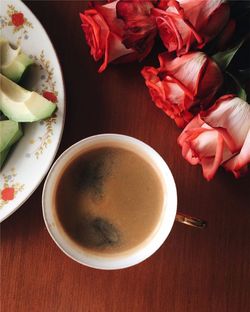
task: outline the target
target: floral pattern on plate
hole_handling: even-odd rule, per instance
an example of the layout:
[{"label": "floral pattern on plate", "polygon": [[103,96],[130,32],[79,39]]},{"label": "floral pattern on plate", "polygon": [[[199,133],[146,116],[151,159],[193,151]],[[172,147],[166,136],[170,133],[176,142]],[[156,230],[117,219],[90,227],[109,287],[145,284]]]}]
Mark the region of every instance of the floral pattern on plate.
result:
[{"label": "floral pattern on plate", "polygon": [[16,43],[18,45],[20,45],[23,39],[27,40],[29,38],[28,33],[29,29],[33,27],[32,23],[27,19],[22,11],[17,10],[15,6],[11,4],[10,3],[7,7],[7,14],[5,15],[0,17],[1,18],[0,23],[0,28],[1,30],[6,27],[12,27],[12,30],[13,34],[18,33],[18,35]]},{"label": "floral pattern on plate", "polygon": [[[34,62],[39,65],[39,73],[41,84],[37,87],[35,91],[54,103],[59,102],[57,98],[58,94],[55,78],[54,80],[54,69],[51,65],[50,61],[46,58],[43,49],[38,56],[34,55],[30,55]],[[41,155],[48,146],[48,144],[52,143],[53,132],[53,128],[56,123],[57,117],[56,111],[51,118],[41,121],[40,120],[40,124],[44,129],[44,133],[38,137],[30,140],[30,145],[31,143],[35,147],[31,153],[26,153],[25,156],[29,158],[33,155],[37,158]]]},{"label": "floral pattern on plate", "polygon": [[24,184],[22,184],[16,181],[16,170],[15,168],[11,168],[11,169],[8,173],[4,173],[2,176],[3,176],[3,183],[1,187],[0,188],[0,209],[10,201],[14,199],[16,195],[24,189]]}]

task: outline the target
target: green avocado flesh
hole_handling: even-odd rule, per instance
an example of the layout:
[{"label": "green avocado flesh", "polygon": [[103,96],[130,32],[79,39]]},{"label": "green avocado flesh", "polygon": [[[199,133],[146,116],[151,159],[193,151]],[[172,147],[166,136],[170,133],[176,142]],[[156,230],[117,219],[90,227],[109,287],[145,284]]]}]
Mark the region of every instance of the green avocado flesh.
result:
[{"label": "green avocado flesh", "polygon": [[21,125],[17,122],[10,120],[3,120],[5,121],[0,121],[0,152],[1,152],[12,145],[22,136],[22,132]]},{"label": "green avocado flesh", "polygon": [[2,120],[4,121],[0,121],[0,169],[3,164],[11,147],[12,146],[21,138],[23,134],[21,126],[19,123],[11,120]]},{"label": "green avocado flesh", "polygon": [[50,117],[56,108],[56,104],[53,103],[37,93],[33,91],[29,91],[21,87],[14,82],[10,80],[4,76],[0,74],[0,111],[11,120],[19,122],[32,122],[41,120]]},{"label": "green avocado flesh", "polygon": [[0,37],[0,54],[1,56],[0,61],[0,65],[1,73],[8,78],[13,81],[18,82],[21,78],[26,69],[30,66],[33,62],[27,55],[22,52],[20,47],[15,47],[8,42],[7,40],[2,37]]},{"label": "green avocado flesh", "polygon": [[3,150],[5,151],[0,152],[0,169],[1,169],[5,161],[10,150],[10,148],[8,149]]}]

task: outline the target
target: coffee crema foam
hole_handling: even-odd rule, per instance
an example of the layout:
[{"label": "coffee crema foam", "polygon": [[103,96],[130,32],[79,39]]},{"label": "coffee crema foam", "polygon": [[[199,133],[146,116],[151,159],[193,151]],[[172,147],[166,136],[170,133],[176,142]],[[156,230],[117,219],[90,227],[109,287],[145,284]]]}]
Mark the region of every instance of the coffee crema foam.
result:
[{"label": "coffee crema foam", "polygon": [[85,251],[98,255],[109,255],[127,252],[144,243],[156,229],[162,214],[164,198],[164,193],[160,177],[149,162],[136,153],[127,149],[113,146],[102,146],[82,153],[68,163],[65,167],[57,181],[55,188],[54,205],[56,214],[61,226],[67,235],[72,240]]}]

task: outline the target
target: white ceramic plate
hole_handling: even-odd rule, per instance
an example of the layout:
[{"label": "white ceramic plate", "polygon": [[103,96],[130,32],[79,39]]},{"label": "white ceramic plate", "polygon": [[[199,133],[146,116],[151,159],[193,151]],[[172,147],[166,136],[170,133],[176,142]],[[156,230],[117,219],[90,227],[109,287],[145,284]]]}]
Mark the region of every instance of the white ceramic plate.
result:
[{"label": "white ceramic plate", "polygon": [[39,185],[50,167],[58,149],[63,131],[65,111],[65,99],[62,75],[57,56],[48,36],[40,23],[30,10],[19,0],[6,0],[1,1],[0,20],[0,27],[1,35],[8,39],[11,43],[20,45],[23,51],[31,57],[39,65],[33,89],[50,99],[56,101],[58,108],[54,116],[44,121],[30,124],[25,124],[24,129],[25,134],[15,147],[12,153],[8,158],[0,174],[0,222],[4,220],[21,206],[29,197]]}]

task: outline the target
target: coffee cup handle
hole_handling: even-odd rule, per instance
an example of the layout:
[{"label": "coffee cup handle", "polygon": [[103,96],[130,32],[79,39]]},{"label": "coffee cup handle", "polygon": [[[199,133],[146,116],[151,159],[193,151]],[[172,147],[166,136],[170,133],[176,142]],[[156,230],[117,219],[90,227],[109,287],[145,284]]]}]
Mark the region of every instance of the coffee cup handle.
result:
[{"label": "coffee cup handle", "polygon": [[203,220],[180,213],[177,213],[175,219],[175,221],[177,221],[181,223],[183,223],[187,225],[199,228],[205,228],[207,226],[207,222]]}]

